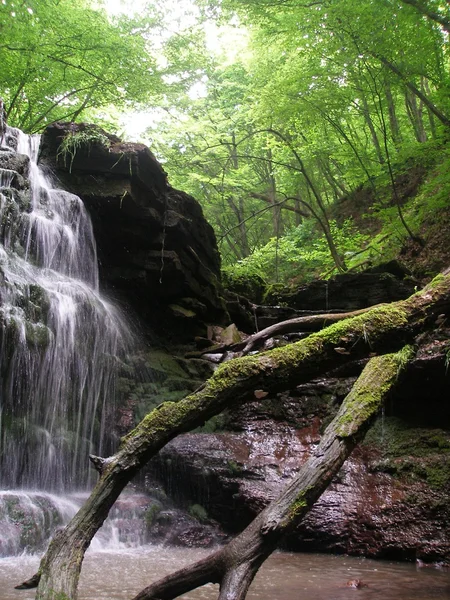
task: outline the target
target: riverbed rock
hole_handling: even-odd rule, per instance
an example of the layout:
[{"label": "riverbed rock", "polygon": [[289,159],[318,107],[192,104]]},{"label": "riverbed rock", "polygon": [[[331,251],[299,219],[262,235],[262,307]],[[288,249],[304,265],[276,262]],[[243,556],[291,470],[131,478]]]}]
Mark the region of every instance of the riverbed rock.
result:
[{"label": "riverbed rock", "polygon": [[[96,127],[84,124],[54,123],[44,131],[39,162],[52,170],[61,182],[61,186],[82,198],[91,215],[98,248],[101,280],[139,314],[141,321],[154,331],[177,331],[177,337],[186,338],[205,334],[206,322],[224,322],[225,312],[219,291],[220,259],[213,230],[204,218],[201,207],[193,197],[170,186],[165,172],[149,149],[144,144],[126,143]],[[63,151],[60,144],[72,136],[75,140],[82,134],[89,140]]]}]

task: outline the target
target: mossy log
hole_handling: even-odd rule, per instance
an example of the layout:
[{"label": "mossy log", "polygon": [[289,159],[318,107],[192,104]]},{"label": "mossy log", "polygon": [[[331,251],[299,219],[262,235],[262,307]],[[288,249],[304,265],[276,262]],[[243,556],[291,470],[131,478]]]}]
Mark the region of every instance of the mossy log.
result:
[{"label": "mossy log", "polygon": [[263,343],[272,337],[288,333],[301,333],[318,331],[330,325],[349,318],[363,314],[376,307],[372,307],[343,313],[328,313],[298,317],[283,321],[269,326],[250,336],[242,343],[233,345],[231,349],[242,350],[242,355],[246,355],[255,350],[261,347]]},{"label": "mossy log", "polygon": [[144,464],[172,439],[181,433],[189,431],[226,408],[261,396],[260,391],[274,393],[288,389],[353,359],[395,351],[413,340],[416,335],[430,325],[439,313],[450,311],[450,275],[444,274],[436,278],[425,289],[406,300],[374,308],[364,313],[334,324],[296,343],[257,355],[236,359],[223,364],[203,386],[177,403],[165,402],[147,415],[136,428],[125,437],[117,453],[106,460],[96,462],[101,475],[89,498],[65,529],[56,534],[42,560],[39,569],[39,583],[36,598],[42,600],[76,599],[79,574],[85,551],[122,490]]},{"label": "mossy log", "polygon": [[325,490],[359,441],[363,438],[372,421],[397,382],[399,376],[414,353],[410,346],[397,353],[371,358],[349,394],[344,400],[337,415],[327,428],[319,444],[295,477],[278,498],[262,511],[245,530],[220,550],[193,565],[184,568],[145,588],[132,600],[171,600],[207,583],[218,583],[220,587],[219,600],[244,600],[250,585],[258,569],[276,547],[282,536],[294,529]]}]

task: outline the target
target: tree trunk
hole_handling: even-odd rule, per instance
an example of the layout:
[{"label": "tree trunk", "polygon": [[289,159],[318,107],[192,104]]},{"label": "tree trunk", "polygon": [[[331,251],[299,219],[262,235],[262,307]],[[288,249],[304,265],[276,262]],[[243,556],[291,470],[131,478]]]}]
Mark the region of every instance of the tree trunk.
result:
[{"label": "tree trunk", "polygon": [[400,374],[412,356],[412,349],[408,347],[398,353],[372,358],[366,366],[353,388],[343,402],[338,413],[326,430],[319,444],[296,476],[279,497],[268,505],[244,531],[218,552],[149,586],[139,593],[133,600],[171,600],[209,582],[220,584],[219,600],[244,600],[250,585],[260,566],[275,549],[283,536],[294,529],[329,485],[357,444],[364,436],[371,423],[396,383]]},{"label": "tree trunk", "polygon": [[402,141],[402,135],[400,129],[399,122],[397,116],[395,104],[389,80],[385,80],[384,86],[384,90],[387,102],[391,135],[393,141],[396,148],[398,148]]},{"label": "tree trunk", "polygon": [[385,160],[376,131],[375,126],[371,118],[371,114],[365,93],[361,86],[360,91],[359,89],[362,101],[362,113],[367,126],[368,126],[371,136],[373,145],[375,149],[378,161],[382,166],[384,164]]},{"label": "tree trunk", "polygon": [[269,338],[288,333],[303,333],[307,332],[318,331],[327,326],[349,318],[363,314],[374,308],[374,307],[357,310],[345,313],[332,313],[318,314],[298,317],[274,324],[263,329],[247,338],[244,342],[240,342],[232,346],[233,350],[242,350],[242,354],[246,355],[255,350],[260,348]]},{"label": "tree trunk", "polygon": [[376,53],[373,53],[374,58],[376,58],[391,71],[397,75],[404,83],[408,90],[418,98],[444,126],[449,127],[450,125],[450,119],[442,112],[437,107],[432,101],[411,82],[406,77],[398,67],[383,56]]},{"label": "tree trunk", "polygon": [[417,102],[417,97],[406,87],[405,94],[405,102],[408,116],[412,125],[416,139],[419,143],[423,143],[427,141],[427,136],[423,121],[423,102]]},{"label": "tree trunk", "polygon": [[[374,308],[362,314],[330,326],[296,343],[255,356],[247,356],[224,363],[202,387],[177,403],[165,402],[146,416],[137,427],[124,438],[117,453],[108,459],[94,459],[94,463],[101,474],[100,479],[86,502],[69,524],[55,536],[41,562],[37,579],[40,581],[36,597],[40,600],[76,600],[78,580],[84,553],[121,491],[143,465],[174,437],[192,429],[223,410],[255,398],[258,390],[274,393],[289,389],[349,360],[362,358],[370,353],[397,350],[406,343],[410,343],[437,315],[450,309],[450,275],[444,274],[436,278],[421,292],[406,300]],[[28,586],[37,584],[36,579]]]}]

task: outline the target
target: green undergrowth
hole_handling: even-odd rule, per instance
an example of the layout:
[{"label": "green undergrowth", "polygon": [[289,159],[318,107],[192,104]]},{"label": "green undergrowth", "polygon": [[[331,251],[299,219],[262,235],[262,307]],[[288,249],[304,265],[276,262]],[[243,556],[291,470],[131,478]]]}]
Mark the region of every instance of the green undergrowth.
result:
[{"label": "green undergrowth", "polygon": [[[370,185],[366,183],[358,195],[365,197],[365,201],[352,200],[352,195],[330,207],[330,214],[335,214],[336,218],[330,222],[331,232],[338,251],[350,271],[360,270],[399,258],[413,242],[400,220],[396,197],[399,201],[404,218],[411,232],[425,241],[424,265],[420,265],[419,275],[433,276],[445,265],[440,262],[439,248],[434,248],[430,240],[442,224],[450,223],[450,146],[438,142],[430,142],[423,144],[415,145],[399,156],[393,166],[396,183],[394,192],[387,171],[374,179],[373,184],[377,190],[375,196]],[[275,283],[295,286],[321,278],[325,279],[338,274],[325,239],[314,219],[304,219],[301,224],[288,230],[282,237],[273,239],[246,258],[226,267],[224,281],[234,289],[243,291],[245,279],[255,282],[257,293],[261,294],[261,281],[265,282],[266,288]],[[404,259],[414,272],[414,260],[406,253]],[[443,245],[450,246],[450,233],[443,240]],[[343,200],[345,205],[344,217],[339,217]],[[250,292],[254,289],[253,283]]]},{"label": "green undergrowth", "polygon": [[95,145],[110,148],[110,141],[107,136],[102,133],[96,126],[91,126],[86,129],[70,132],[64,137],[58,149],[57,158],[61,157],[66,167],[68,167],[71,172],[76,155],[82,148],[90,151],[90,148]]},{"label": "green undergrowth", "polygon": [[[288,230],[285,235],[279,238],[273,238],[264,246],[256,250],[248,257],[224,268],[223,273],[224,284],[233,290],[244,295],[249,293],[254,295],[249,296],[257,302],[261,295],[263,281],[267,286],[279,282],[287,283],[309,282],[319,278],[334,270],[334,264],[325,238],[317,229],[315,219],[305,219],[301,224]],[[334,241],[340,254],[346,258],[349,267],[352,267],[352,257],[370,242],[369,236],[358,231],[350,217],[339,226],[335,220],[330,221],[330,226]],[[246,280],[252,284],[245,284]]]}]

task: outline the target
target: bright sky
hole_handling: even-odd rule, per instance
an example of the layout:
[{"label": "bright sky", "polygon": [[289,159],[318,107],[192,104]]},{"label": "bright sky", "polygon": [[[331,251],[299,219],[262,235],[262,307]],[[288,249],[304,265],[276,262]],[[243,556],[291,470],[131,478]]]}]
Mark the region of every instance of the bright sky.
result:
[{"label": "bright sky", "polygon": [[[211,21],[204,24],[207,47],[212,54],[221,55],[225,62],[232,62],[238,54],[242,52],[246,45],[247,33],[244,28],[236,27],[237,23],[219,27]],[[166,29],[160,33],[162,41],[174,34],[182,35],[183,31],[194,25],[199,17],[199,10],[194,0],[164,0],[163,6],[166,24]],[[121,124],[128,140],[148,142],[148,136],[145,136],[145,130],[155,125],[167,115],[160,109],[152,109],[136,113],[129,113],[121,116]],[[131,14],[143,12],[148,4],[152,5],[153,1],[145,0],[98,0],[111,15],[122,13]],[[206,95],[206,88],[205,81],[200,80],[193,85],[189,93],[192,99],[199,98]],[[157,43],[157,39],[152,41]]]}]

